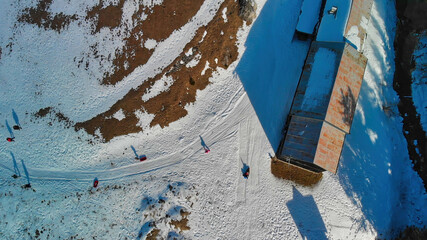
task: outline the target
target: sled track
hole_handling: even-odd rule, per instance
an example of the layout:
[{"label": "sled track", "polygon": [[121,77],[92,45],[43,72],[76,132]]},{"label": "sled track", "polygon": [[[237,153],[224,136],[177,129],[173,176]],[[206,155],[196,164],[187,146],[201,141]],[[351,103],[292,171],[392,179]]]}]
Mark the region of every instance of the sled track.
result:
[{"label": "sled track", "polygon": [[[200,140],[197,137],[193,142],[186,146],[183,150],[155,159],[144,162],[132,164],[112,169],[93,171],[67,170],[53,169],[27,168],[30,174],[30,179],[35,180],[73,181],[92,181],[96,176],[101,181],[109,181],[146,173],[173,166],[182,162],[200,151]],[[210,142],[212,147],[216,143],[232,137],[236,134],[235,126],[240,123],[232,120],[239,119],[232,116],[243,116],[241,115],[252,107],[246,93],[242,93],[243,88],[239,88],[235,93],[225,109],[216,117],[206,124],[206,130],[202,137],[207,141]],[[213,127],[208,127],[214,125]]]}]

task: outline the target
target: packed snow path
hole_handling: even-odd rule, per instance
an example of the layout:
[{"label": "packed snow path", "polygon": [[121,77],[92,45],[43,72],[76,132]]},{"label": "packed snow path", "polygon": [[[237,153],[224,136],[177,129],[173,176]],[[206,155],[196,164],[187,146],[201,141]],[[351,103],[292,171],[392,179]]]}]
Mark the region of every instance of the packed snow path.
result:
[{"label": "packed snow path", "polygon": [[[150,159],[143,162],[128,165],[112,169],[108,169],[96,171],[66,170],[54,169],[28,168],[31,179],[55,180],[72,181],[70,180],[81,181],[91,181],[96,177],[101,181],[111,180],[144,173],[158,169],[172,166],[181,162],[195,154],[202,153],[200,139],[195,139],[193,142],[181,150],[156,159]],[[201,137],[212,146],[216,143],[231,137],[235,135],[240,121],[242,121],[240,117],[246,112],[250,111],[252,107],[246,94],[242,94],[243,89],[240,88],[223,111],[218,117],[213,119],[206,125],[205,132]],[[242,144],[247,147],[243,150],[247,149],[251,152],[251,155],[243,155],[244,159],[249,159],[253,159],[254,154],[259,154],[252,149],[248,149],[251,144],[246,142],[250,129],[254,127],[256,116],[254,113],[252,119],[244,119],[243,123],[246,128],[245,135]],[[256,164],[252,168],[252,160],[249,163],[251,167],[251,182],[259,181],[253,171],[257,169]],[[239,97],[236,107],[232,106],[232,101]],[[254,133],[251,137],[252,140],[257,137]],[[254,165],[257,161],[253,161]]]}]

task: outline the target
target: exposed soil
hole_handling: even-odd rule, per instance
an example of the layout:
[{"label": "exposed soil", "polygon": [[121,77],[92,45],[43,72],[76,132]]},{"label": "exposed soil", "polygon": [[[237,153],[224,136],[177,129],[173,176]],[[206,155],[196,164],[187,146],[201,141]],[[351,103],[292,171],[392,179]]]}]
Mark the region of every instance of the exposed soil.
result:
[{"label": "exposed soil", "polygon": [[288,163],[284,161],[280,160],[275,157],[271,157],[271,171],[274,176],[280,178],[293,181],[298,184],[305,186],[312,186],[318,183],[322,179],[323,173],[316,173],[302,168]]},{"label": "exposed soil", "polygon": [[[237,59],[238,53],[236,43],[236,35],[238,30],[244,22],[238,17],[239,7],[238,3],[232,0],[226,0],[222,5],[213,20],[206,26],[199,28],[193,40],[188,43],[179,57],[175,60],[159,74],[153,78],[149,79],[136,89],[133,89],[107,111],[85,122],[77,123],[75,126],[76,130],[84,129],[89,133],[93,135],[97,129],[99,129],[105,141],[110,141],[113,137],[142,131],[141,127],[137,125],[139,120],[135,113],[138,110],[155,115],[154,119],[151,121],[150,126],[160,125],[162,128],[167,126],[171,123],[187,115],[185,105],[195,102],[196,91],[204,89],[209,83],[209,79],[217,67],[226,68]],[[168,91],[163,92],[147,101],[143,101],[142,97],[156,81],[164,76],[171,77],[174,81]],[[122,108],[125,118],[120,121],[111,116]],[[186,63],[190,62],[197,55],[201,55],[197,65],[193,67],[187,67]],[[227,7],[227,24],[222,17],[222,10]],[[184,55],[192,48],[193,54],[189,56]],[[202,74],[207,62],[209,62],[209,68]]]},{"label": "exposed soil", "polygon": [[181,219],[182,220],[171,220],[171,223],[169,223],[175,227],[175,229],[179,229],[181,232],[184,231],[190,230],[190,227],[186,224],[188,224],[188,220],[187,218],[190,213],[185,211],[181,209],[180,211]]},{"label": "exposed soil", "polygon": [[44,117],[49,113],[51,112],[52,108],[50,107],[45,107],[47,108],[43,108],[39,110],[39,111],[34,114],[35,117],[40,118]]},{"label": "exposed soil", "polygon": [[156,240],[158,235],[159,235],[160,231],[159,229],[155,228],[151,230],[147,235],[146,240]]},{"label": "exposed soil", "polygon": [[55,109],[51,107],[47,107],[41,109],[35,113],[33,114],[35,118],[43,118],[49,115],[51,121],[47,124],[51,125],[53,124],[52,121],[56,121],[64,124],[64,127],[69,128],[73,126],[73,122],[67,117],[56,109]]},{"label": "exposed soil", "polygon": [[40,0],[35,8],[28,8],[24,9],[22,15],[18,17],[18,22],[24,22],[32,24],[36,24],[37,26],[41,28],[54,30],[60,33],[63,29],[69,25],[72,20],[77,20],[77,15],[67,15],[60,13],[54,15],[48,11],[49,8],[52,3],[52,0]]},{"label": "exposed soil", "polygon": [[[418,44],[417,34],[427,29],[427,18],[424,16],[427,11],[427,1],[423,0],[416,0],[412,1],[398,0],[396,4],[397,15],[399,20],[396,32],[396,37],[394,43],[396,53],[395,66],[395,72],[393,85],[395,90],[399,96],[400,100],[398,107],[400,114],[403,119],[403,132],[408,144],[408,149],[410,157],[414,164],[413,168],[418,172],[424,183],[424,186],[427,190],[427,172],[425,160],[427,155],[427,145],[426,134],[421,125],[419,116],[412,100],[412,72],[415,67],[415,62],[412,56],[414,51]],[[420,149],[418,154],[416,150],[417,146]],[[416,140],[418,144],[414,144]]]},{"label": "exposed soil", "polygon": [[[173,31],[180,28],[188,22],[198,11],[203,3],[203,0],[183,0],[179,1],[171,0],[164,0],[162,4],[151,7],[145,6],[141,3],[138,7],[138,11],[135,12],[132,17],[134,27],[129,30],[129,35],[124,40],[126,44],[121,50],[117,50],[115,59],[113,59],[113,69],[112,73],[106,73],[101,81],[102,84],[113,85],[120,81],[132,72],[138,67],[144,65],[151,56],[154,50],[146,48],[143,44],[149,39],[154,40],[157,42],[164,40],[171,35]],[[94,34],[98,32],[105,27],[112,29],[121,25],[122,21],[123,7],[125,0],[121,0],[116,4],[109,5],[105,7],[102,1],[88,12],[87,19],[92,19],[95,23]],[[97,55],[96,44],[93,48],[93,56]]]},{"label": "exposed soil", "polygon": [[96,33],[100,31],[100,29],[104,27],[113,28],[120,26],[122,17],[123,10],[122,9],[125,1],[124,0],[120,0],[116,5],[111,5],[104,7],[104,4],[102,0],[100,0],[99,4],[95,6],[87,13],[86,20],[95,19],[96,19],[95,24],[95,28],[94,33]]}]

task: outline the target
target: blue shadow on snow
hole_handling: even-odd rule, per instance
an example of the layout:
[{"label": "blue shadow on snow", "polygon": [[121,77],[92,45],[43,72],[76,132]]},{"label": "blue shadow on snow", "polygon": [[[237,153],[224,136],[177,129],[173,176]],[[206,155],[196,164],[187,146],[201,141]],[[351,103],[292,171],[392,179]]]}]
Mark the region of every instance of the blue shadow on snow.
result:
[{"label": "blue shadow on snow", "polygon": [[246,50],[236,69],[236,71],[240,78],[265,132],[273,148],[276,150],[282,137],[282,131],[288,114],[290,110],[295,92],[309,48],[310,42],[293,39],[295,29],[299,15],[302,1],[300,0],[291,0],[273,1],[271,0],[266,2],[260,14],[252,27],[245,44]]},{"label": "blue shadow on snow", "polygon": [[303,196],[293,185],[293,199],[287,202],[286,204],[302,238],[307,240],[314,239],[327,239],[326,234],[327,230],[324,223],[317,206],[312,195]]},{"label": "blue shadow on snow", "polygon": [[14,134],[7,120],[5,120],[5,122],[7,129],[9,132],[11,138],[14,138]]},{"label": "blue shadow on snow", "polygon": [[14,120],[16,125],[20,127],[21,127],[18,116],[14,109],[12,109],[12,113],[13,117]]}]

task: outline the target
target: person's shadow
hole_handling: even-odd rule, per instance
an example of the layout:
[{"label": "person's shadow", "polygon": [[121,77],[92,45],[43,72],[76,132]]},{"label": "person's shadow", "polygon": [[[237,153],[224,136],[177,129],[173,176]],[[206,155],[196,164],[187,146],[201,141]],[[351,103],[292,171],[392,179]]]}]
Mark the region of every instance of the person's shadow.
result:
[{"label": "person's shadow", "polygon": [[[12,113],[14,121],[15,121],[15,125],[16,125],[18,129],[21,129],[21,127],[17,113],[13,110],[15,109],[12,109]],[[14,127],[15,129],[15,126]]]},{"label": "person's shadow", "polygon": [[208,150],[210,151],[210,149],[205,142],[201,136],[199,135],[201,142],[201,144],[205,151]]},{"label": "person's shadow", "polygon": [[324,223],[317,206],[312,195],[303,196],[293,185],[293,199],[287,202],[286,204],[293,219],[303,239],[308,239],[306,240],[315,239],[327,239],[326,234],[327,230]]},{"label": "person's shadow", "polygon": [[240,159],[242,163],[242,167],[241,170],[243,176],[249,169],[249,165],[246,164],[246,162],[245,164],[241,158]]},{"label": "person's shadow", "polygon": [[140,157],[137,153],[136,149],[131,145],[131,149],[132,149],[135,155],[135,159],[139,159]]},{"label": "person's shadow", "polygon": [[7,120],[5,120],[5,123],[11,137],[12,138],[14,138],[14,134]]}]

